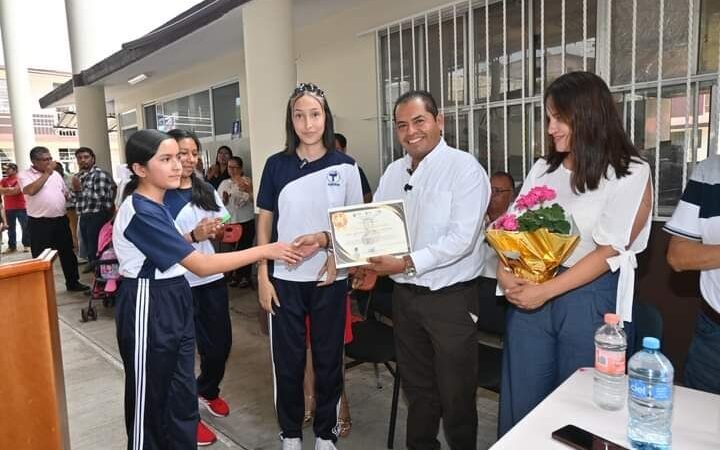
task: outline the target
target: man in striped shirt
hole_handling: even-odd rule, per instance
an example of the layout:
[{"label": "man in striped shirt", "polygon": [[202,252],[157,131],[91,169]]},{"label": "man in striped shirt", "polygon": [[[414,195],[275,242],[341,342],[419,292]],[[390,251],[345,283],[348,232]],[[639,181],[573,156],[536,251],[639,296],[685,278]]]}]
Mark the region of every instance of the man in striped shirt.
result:
[{"label": "man in striped shirt", "polygon": [[685,384],[689,387],[713,393],[720,394],[720,155],[714,155],[698,164],[671,219],[663,228],[667,232],[672,234],[667,254],[667,261],[675,271],[700,270],[700,289],[703,299],[702,310],[698,318],[694,337],[689,350],[685,368]]}]

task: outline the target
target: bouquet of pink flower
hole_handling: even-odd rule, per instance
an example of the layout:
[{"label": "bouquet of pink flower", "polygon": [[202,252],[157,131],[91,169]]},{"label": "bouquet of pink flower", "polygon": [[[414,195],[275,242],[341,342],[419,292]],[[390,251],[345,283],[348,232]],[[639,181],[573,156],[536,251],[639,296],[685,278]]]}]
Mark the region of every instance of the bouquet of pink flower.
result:
[{"label": "bouquet of pink flower", "polygon": [[559,267],[572,252],[579,241],[579,237],[571,234],[571,222],[567,219],[564,209],[557,203],[548,206],[544,204],[556,198],[555,190],[546,186],[537,186],[515,200],[514,209],[521,214],[507,213],[499,217],[486,232],[486,237],[505,266],[510,268],[516,276],[536,282],[542,282],[554,277]]}]

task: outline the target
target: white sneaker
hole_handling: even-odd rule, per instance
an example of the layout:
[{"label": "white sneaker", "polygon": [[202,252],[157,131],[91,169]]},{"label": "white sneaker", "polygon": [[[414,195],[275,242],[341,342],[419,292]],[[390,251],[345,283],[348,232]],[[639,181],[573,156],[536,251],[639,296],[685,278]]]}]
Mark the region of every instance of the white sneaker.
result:
[{"label": "white sneaker", "polygon": [[281,449],[284,450],[302,450],[302,442],[300,438],[286,438],[282,439],[282,445]]},{"label": "white sneaker", "polygon": [[337,450],[336,446],[334,445],[333,441],[319,438],[317,438],[315,444],[315,450]]}]

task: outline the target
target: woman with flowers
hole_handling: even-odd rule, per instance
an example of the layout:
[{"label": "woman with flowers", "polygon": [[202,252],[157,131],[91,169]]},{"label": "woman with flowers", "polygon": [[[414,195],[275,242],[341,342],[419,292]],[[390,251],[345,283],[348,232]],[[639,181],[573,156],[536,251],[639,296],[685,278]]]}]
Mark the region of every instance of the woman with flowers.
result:
[{"label": "woman with flowers", "polygon": [[[604,313],[617,311],[626,322],[631,320],[634,279],[635,255],[645,249],[650,232],[652,203],[650,170],[626,135],[608,87],[600,77],[588,72],[573,72],[561,76],[550,85],[545,94],[549,153],[534,164],[509,215],[500,218],[495,225],[507,230],[524,228],[530,220],[555,221],[560,228],[555,233],[569,233],[569,222],[561,223],[568,214],[580,239],[554,278],[538,283],[518,277],[501,264],[497,271],[498,281],[512,307],[508,311],[504,351],[500,403],[499,436],[503,435],[578,368],[594,365],[594,332],[602,324]],[[540,214],[521,214],[538,209],[544,201],[558,203]]]}]

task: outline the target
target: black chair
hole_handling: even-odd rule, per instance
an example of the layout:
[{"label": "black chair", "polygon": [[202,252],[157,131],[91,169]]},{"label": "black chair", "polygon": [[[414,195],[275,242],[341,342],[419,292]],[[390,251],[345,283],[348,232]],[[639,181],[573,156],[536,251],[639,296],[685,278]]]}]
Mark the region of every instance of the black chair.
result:
[{"label": "black chair", "polygon": [[478,344],[478,386],[499,393],[500,389],[502,365],[502,339],[505,329],[505,314],[507,307],[507,302],[503,297],[495,296],[496,280],[482,277],[479,281],[479,309],[477,325],[481,335]]},{"label": "black chair", "polygon": [[365,313],[365,320],[352,324],[353,340],[345,346],[345,353],[347,357],[353,360],[344,366],[348,369],[364,363],[374,363],[377,384],[380,389],[378,365],[383,364],[394,377],[389,428],[387,442],[387,449],[393,449],[399,398],[400,384],[397,368],[394,343],[393,328],[380,319],[384,317],[392,319],[392,294],[393,282],[387,278],[379,278],[374,289],[370,293],[367,301]]},{"label": "black chair", "polygon": [[663,326],[663,320],[661,314],[655,306],[647,303],[643,303],[636,300],[633,305],[633,320],[634,328],[633,330],[634,336],[628,336],[628,358],[633,354],[643,348],[642,341],[644,337],[654,337],[662,340]]}]

